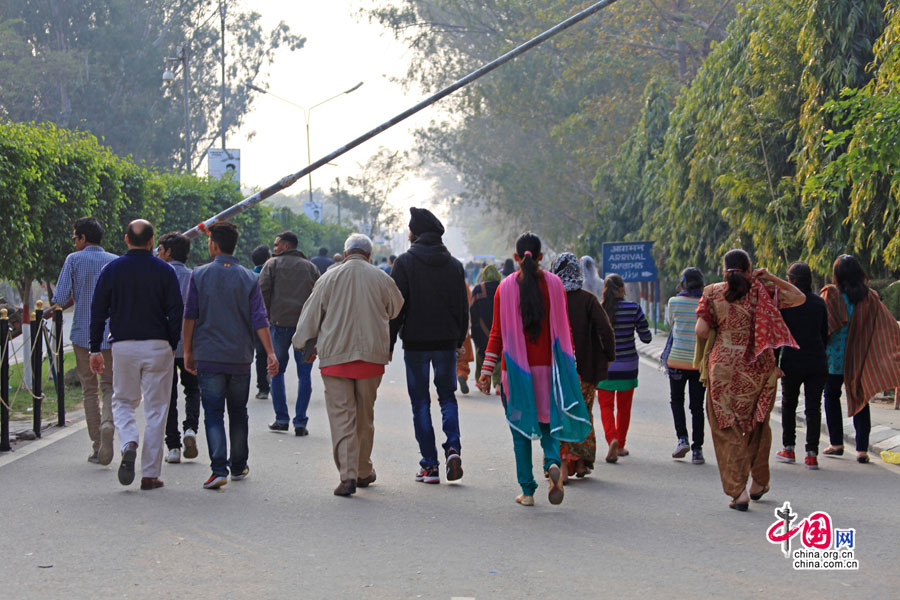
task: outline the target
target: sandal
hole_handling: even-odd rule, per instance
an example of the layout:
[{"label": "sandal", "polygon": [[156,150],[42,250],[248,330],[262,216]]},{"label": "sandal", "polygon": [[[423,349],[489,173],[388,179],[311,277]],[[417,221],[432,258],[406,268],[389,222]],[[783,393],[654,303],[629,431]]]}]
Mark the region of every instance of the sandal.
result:
[{"label": "sandal", "polygon": [[529,496],[522,494],[516,497],[515,502],[523,506],[534,507],[534,497],[529,495]]},{"label": "sandal", "polygon": [[833,456],[842,456],[844,452],[844,448],[830,445],[822,451],[824,455]]},{"label": "sandal", "polygon": [[759,501],[764,495],[770,491],[768,484],[760,492],[754,493],[749,493],[750,498],[755,501]]},{"label": "sandal", "polygon": [[746,489],[741,492],[738,497],[733,499],[729,504],[729,508],[742,512],[747,512],[749,508],[749,502],[737,502],[747,491]]},{"label": "sandal", "polygon": [[548,470],[549,474],[550,486],[548,494],[549,504],[558,505],[562,503],[564,496],[564,491],[563,484],[561,480],[561,469],[556,465],[551,465]]},{"label": "sandal", "polygon": [[870,458],[868,454],[869,453],[861,453],[863,454],[858,454],[857,459],[858,463],[862,464],[866,464],[870,462]]},{"label": "sandal", "polygon": [[618,440],[612,440],[609,445],[609,450],[605,460],[609,463],[613,463],[617,462],[618,456]]}]

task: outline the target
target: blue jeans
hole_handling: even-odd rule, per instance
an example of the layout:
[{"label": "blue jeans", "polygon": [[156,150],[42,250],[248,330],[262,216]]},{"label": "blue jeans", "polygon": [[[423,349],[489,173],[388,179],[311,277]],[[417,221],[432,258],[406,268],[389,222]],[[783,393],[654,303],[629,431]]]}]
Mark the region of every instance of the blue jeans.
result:
[{"label": "blue jeans", "polygon": [[[285,374],[290,356],[289,352],[292,348],[292,338],[295,332],[293,328],[270,325],[270,330],[275,353],[279,362],[279,371],[271,380],[270,385],[271,395],[276,417],[276,423],[285,424],[290,423],[290,417],[287,406],[285,386]],[[306,363],[302,361],[302,351],[293,349],[293,354],[296,365],[299,383],[293,423],[293,427],[306,427],[308,422],[307,411],[312,393],[311,378],[312,363]]]},{"label": "blue jeans", "polygon": [[[249,451],[248,446],[248,419],[247,406],[250,384],[250,373],[240,375],[199,372],[198,379],[204,414],[204,422],[209,455],[211,459],[211,469],[214,474],[228,476],[230,466],[231,473],[240,474],[247,465]],[[229,430],[227,438],[223,419],[227,407],[229,421]],[[228,459],[228,437],[231,441],[231,455]]]},{"label": "blue jeans", "polygon": [[406,369],[407,385],[412,407],[415,433],[422,457],[419,464],[423,467],[431,467],[439,464],[430,408],[429,367],[433,365],[434,373],[434,382],[442,415],[442,428],[447,440],[443,445],[446,455],[451,448],[457,452],[461,451],[457,401],[454,394],[457,388],[456,368],[457,364],[456,350],[419,351],[405,350],[404,355]]}]

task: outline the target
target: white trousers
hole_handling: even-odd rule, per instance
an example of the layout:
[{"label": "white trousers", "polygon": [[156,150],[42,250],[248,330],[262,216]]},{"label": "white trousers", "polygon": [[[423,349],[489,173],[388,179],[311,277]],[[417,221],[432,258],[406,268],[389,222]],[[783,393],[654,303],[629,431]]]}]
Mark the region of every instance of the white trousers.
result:
[{"label": "white trousers", "polygon": [[142,477],[159,477],[164,451],[164,437],[167,417],[171,396],[174,360],[174,353],[167,340],[143,340],[139,341],[122,341],[111,344],[114,363],[112,409],[114,421],[123,449],[129,442],[139,443],[139,432],[135,417],[135,413],[143,397],[145,421],[144,438],[141,455]]}]

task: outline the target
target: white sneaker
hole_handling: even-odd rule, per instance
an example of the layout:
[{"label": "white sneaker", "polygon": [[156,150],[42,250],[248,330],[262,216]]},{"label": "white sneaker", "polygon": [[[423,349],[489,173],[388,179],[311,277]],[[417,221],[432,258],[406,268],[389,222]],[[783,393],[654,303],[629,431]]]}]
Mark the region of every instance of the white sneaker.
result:
[{"label": "white sneaker", "polygon": [[181,463],[181,450],[178,448],[170,449],[165,459],[165,462],[170,463]]},{"label": "white sneaker", "polygon": [[193,459],[198,457],[198,450],[196,434],[192,429],[188,429],[184,431],[183,441],[184,445],[184,457],[187,459]]},{"label": "white sneaker", "polygon": [[691,448],[691,446],[687,438],[679,438],[675,449],[672,454],[672,458],[683,458]]}]

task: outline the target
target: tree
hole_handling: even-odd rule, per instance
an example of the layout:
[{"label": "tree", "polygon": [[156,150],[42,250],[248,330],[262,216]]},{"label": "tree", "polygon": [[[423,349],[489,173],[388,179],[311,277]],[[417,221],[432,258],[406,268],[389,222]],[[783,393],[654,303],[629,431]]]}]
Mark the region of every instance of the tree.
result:
[{"label": "tree", "polygon": [[[734,14],[734,1],[645,0],[616,4],[447,99],[451,118],[418,132],[421,146],[428,157],[461,172],[466,191],[456,197],[465,202],[479,203],[524,228],[538,229],[549,244],[563,247],[573,242],[572,232],[593,221],[595,197],[591,182],[626,138],[639,113],[642,92],[652,77],[686,82]],[[368,14],[394,31],[416,53],[405,80],[431,90],[441,87],[498,56],[589,4],[583,1],[553,0],[536,9],[533,3],[516,0],[494,0],[476,3],[459,0],[410,0],[399,7],[382,3]]]},{"label": "tree", "polygon": [[[219,1],[213,0],[0,0],[0,58],[0,81],[21,81],[21,85],[0,87],[0,115],[14,121],[49,121],[64,127],[93,132],[118,153],[155,166],[170,167],[183,162],[184,118],[182,86],[164,84],[162,77],[167,57],[173,57],[179,44],[188,47],[191,88],[191,132],[190,164],[193,168],[221,133],[218,17]],[[227,16],[226,96],[225,131],[238,129],[253,97],[247,81],[263,85],[264,72],[276,49],[283,46],[298,50],[305,42],[282,22],[269,33],[263,30],[259,13],[234,9],[237,3],[231,0]]]},{"label": "tree", "polygon": [[874,47],[875,61],[871,68],[874,78],[863,86],[846,88],[840,99],[827,102],[817,117],[834,123],[833,129],[826,131],[824,154],[834,158],[821,171],[812,175],[805,182],[804,193],[818,212],[847,203],[847,213],[837,212],[831,221],[843,217],[840,227],[848,231],[848,250],[863,255],[876,270],[900,271],[900,150],[896,141],[900,138],[900,34],[900,2],[890,0],[885,9],[886,27]]},{"label": "tree", "polygon": [[355,196],[349,196],[343,201],[348,203],[347,209],[359,219],[359,223],[368,235],[373,238],[378,234],[391,231],[398,221],[400,214],[390,204],[391,194],[407,176],[410,168],[408,152],[392,151],[384,147],[381,147],[363,163],[358,164],[359,174],[348,177],[349,186],[356,191]]}]

